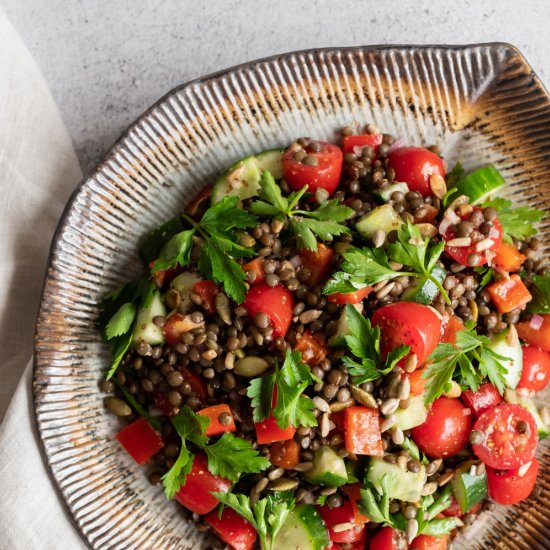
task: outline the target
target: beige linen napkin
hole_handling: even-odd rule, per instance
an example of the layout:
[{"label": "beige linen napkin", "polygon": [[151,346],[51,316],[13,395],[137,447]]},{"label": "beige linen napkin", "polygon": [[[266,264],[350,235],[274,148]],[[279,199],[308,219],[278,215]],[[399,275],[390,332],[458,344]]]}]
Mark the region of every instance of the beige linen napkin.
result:
[{"label": "beige linen napkin", "polygon": [[14,29],[0,10],[0,304],[0,347],[2,354],[0,361],[0,505],[0,550],[79,550],[85,546],[69,519],[50,479],[39,450],[31,394],[32,366],[30,362],[36,316],[50,243],[55,227],[70,193],[82,176],[68,133],[40,72]]}]

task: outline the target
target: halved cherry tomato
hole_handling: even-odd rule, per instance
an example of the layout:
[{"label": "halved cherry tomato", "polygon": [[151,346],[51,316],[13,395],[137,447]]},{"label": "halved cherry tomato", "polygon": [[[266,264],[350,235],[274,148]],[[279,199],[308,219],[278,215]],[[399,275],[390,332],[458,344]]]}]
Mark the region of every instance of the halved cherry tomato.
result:
[{"label": "halved cherry tomato", "polygon": [[181,341],[181,336],[185,333],[197,328],[198,325],[192,320],[190,315],[184,316],[178,313],[174,313],[168,317],[162,329],[165,338],[168,344],[174,347]]},{"label": "halved cherry tomato", "polygon": [[124,428],[117,434],[116,438],[123,447],[138,464],[142,464],[146,462],[162,449],[164,446],[161,436],[156,432],[146,419],[140,418]]},{"label": "halved cherry tomato", "polygon": [[318,243],[316,251],[304,249],[299,251],[299,255],[301,259],[303,267],[307,268],[310,272],[310,276],[306,283],[311,287],[315,286],[326,279],[331,270],[334,251],[322,243]]},{"label": "halved cherry tomato", "polygon": [[328,350],[322,341],[309,331],[305,331],[297,342],[295,348],[296,350],[301,352],[302,360],[304,362],[310,366],[314,366],[318,364],[326,357]]},{"label": "halved cherry tomato", "polygon": [[300,461],[300,454],[301,448],[299,444],[292,439],[285,441],[279,441],[272,444],[270,448],[270,460],[272,464],[285,469],[293,469]]},{"label": "halved cherry tomato", "polygon": [[377,532],[373,538],[370,543],[369,550],[398,550],[398,532],[394,529],[388,526],[381,529]]},{"label": "halved cherry tomato", "polygon": [[495,305],[500,313],[508,313],[516,309],[524,309],[528,303],[532,300],[531,294],[521,279],[519,275],[513,274],[508,279],[504,278],[487,286],[486,289]]},{"label": "halved cherry tomato", "polygon": [[332,194],[338,186],[342,170],[343,154],[340,148],[333,144],[319,141],[320,148],[320,152],[307,152],[308,156],[316,157],[316,164],[313,166],[294,159],[294,153],[290,148],[286,150],[283,156],[283,172],[284,178],[292,190],[297,191],[308,185],[308,192],[315,193],[320,187]]},{"label": "halved cherry tomato", "polygon": [[191,370],[185,367],[179,367],[178,370],[182,375],[185,382],[189,383],[193,392],[194,392],[197,398],[203,403],[206,401],[208,395],[206,385],[204,378],[195,373]]},{"label": "halved cherry tomato", "polygon": [[418,366],[422,365],[426,359],[436,347],[439,342],[441,331],[441,321],[434,311],[428,307],[414,302],[398,302],[378,308],[372,316],[372,325],[380,327],[381,333],[380,349],[383,356],[387,355],[390,351],[402,344],[411,346],[410,354],[416,354]]},{"label": "halved cherry tomato", "polygon": [[498,405],[502,402],[502,398],[497,389],[497,388],[490,383],[485,383],[480,386],[476,392],[469,389],[463,392],[460,398],[467,407],[471,409],[472,415],[475,419],[476,418],[487,410]]},{"label": "halved cherry tomato", "polygon": [[425,422],[411,430],[412,437],[422,451],[431,458],[443,458],[453,456],[466,447],[471,430],[472,420],[466,408],[457,398],[440,397],[434,401]]},{"label": "halved cherry tomato", "polygon": [[211,195],[212,189],[212,185],[206,185],[194,196],[186,207],[185,211],[188,215],[193,216],[202,211]]},{"label": "halved cherry tomato", "polygon": [[[347,543],[345,547],[348,550],[365,550],[365,545],[367,536],[366,529],[363,533],[362,537],[358,540],[352,543]],[[342,545],[337,543],[331,542],[331,546],[328,547],[327,550],[342,550]]]},{"label": "halved cherry tomato", "polygon": [[370,520],[367,516],[361,513],[358,503],[361,501],[361,496],[360,491],[362,487],[362,483],[355,483],[353,484],[345,485],[341,487],[342,492],[346,494],[350,500],[354,513],[354,520],[357,525],[361,525],[369,522]]},{"label": "halved cherry tomato", "polygon": [[492,265],[499,271],[508,273],[517,272],[520,270],[521,266],[526,259],[526,256],[519,252],[519,250],[512,244],[502,242],[495,252],[495,256],[492,261]]},{"label": "halved cherry tomato", "polygon": [[242,517],[230,508],[224,507],[220,518],[217,510],[212,511],[203,520],[211,526],[218,536],[235,550],[251,550],[254,546],[257,537],[257,533],[253,526]]},{"label": "halved cherry tomato", "polygon": [[456,337],[457,333],[463,331],[465,327],[463,320],[459,317],[455,315],[450,316],[445,314],[443,321],[443,333],[441,337],[441,343],[447,343],[456,344]]},{"label": "halved cherry tomato", "polygon": [[420,535],[414,539],[409,547],[409,550],[413,549],[420,550],[445,550],[447,549],[449,537],[446,535],[440,536]]},{"label": "halved cherry tomato", "polygon": [[408,377],[410,383],[411,389],[411,393],[416,396],[423,394],[425,390],[428,380],[422,377],[426,369],[418,369],[410,373],[405,373],[404,376]]},{"label": "halved cherry tomato", "polygon": [[451,505],[447,508],[441,512],[444,517],[461,517],[467,513],[474,513],[478,511],[481,507],[481,503],[474,504],[471,509],[464,513],[462,511],[460,506],[453,495],[451,495]]},{"label": "halved cherry tomato", "polygon": [[[177,267],[164,270],[159,270],[153,273],[152,273],[151,277],[153,282],[157,288],[163,288],[170,283],[171,280],[184,271],[184,267],[177,266]],[[149,268],[153,269],[155,261],[149,263]]]},{"label": "halved cherry tomato", "polygon": [[495,502],[505,505],[511,505],[516,504],[529,497],[534,488],[539,468],[539,464],[537,459],[533,458],[529,466],[525,468],[520,468],[508,470],[498,470],[488,467],[486,469],[489,495]]},{"label": "halved cherry tomato", "polygon": [[264,283],[260,283],[252,286],[248,292],[242,305],[248,312],[252,318],[260,312],[265,313],[270,320],[274,330],[273,332],[274,336],[285,336],[291,323],[293,313],[294,303],[293,294],[286,288],[281,285],[275,287],[271,287]]},{"label": "halved cherry tomato", "polygon": [[[210,422],[206,430],[205,435],[210,437],[228,432],[232,432],[236,431],[236,425],[229,405],[225,404],[217,404],[197,411],[198,414],[209,418]],[[220,421],[220,416],[226,413],[230,416],[230,421],[226,424],[222,424]]]},{"label": "halved cherry tomato", "polygon": [[201,454],[197,454],[194,458],[190,473],[186,476],[186,480],[185,484],[175,495],[176,500],[181,504],[193,512],[201,515],[212,511],[219,503],[216,497],[211,494],[213,492],[228,492],[232,485],[232,482],[210,473],[208,469],[207,457]]},{"label": "halved cherry tomato", "polygon": [[550,380],[550,353],[534,346],[523,346],[523,366],[520,380],[517,387],[519,389],[525,389],[531,391],[539,391],[545,388],[548,384]]},{"label": "halved cherry tomato", "polygon": [[503,404],[483,412],[475,423],[474,428],[485,434],[482,443],[471,445],[475,455],[488,466],[497,469],[506,469],[517,468],[532,460],[535,454],[538,442],[538,433],[534,418],[529,411],[519,405],[509,404]]},{"label": "halved cherry tomato", "polygon": [[356,135],[344,136],[342,142],[342,148],[344,153],[354,153],[357,157],[361,156],[362,151],[358,150],[368,147],[373,148],[375,155],[378,153],[378,148],[382,142],[383,136],[380,134],[364,134],[362,135]]},{"label": "halved cherry tomato", "polygon": [[540,326],[532,320],[520,322],[516,326],[517,331],[520,338],[529,344],[550,352],[550,314],[539,315],[542,319]]},{"label": "halved cherry tomato", "polygon": [[199,296],[203,309],[209,313],[213,313],[216,311],[215,302],[215,298],[219,290],[218,286],[214,282],[206,280],[208,281],[200,281],[196,283],[193,287],[193,293]]},{"label": "halved cherry tomato", "polygon": [[[488,255],[484,252],[477,252],[475,242],[470,245],[458,247],[445,245],[445,250],[446,254],[462,265],[473,267],[478,267],[488,263]],[[489,248],[486,251],[493,252],[499,248],[502,242],[503,233],[502,226],[499,220],[495,219],[493,222],[493,227],[495,235],[490,237],[494,244]],[[457,236],[455,226],[450,226],[442,236],[444,241],[449,241]],[[474,264],[468,262],[468,258],[475,253],[480,259]],[[473,209],[483,211],[478,206]],[[461,219],[465,220],[468,216],[464,215]]]},{"label": "halved cherry tomato", "polygon": [[355,304],[359,303],[371,293],[373,287],[366,287],[352,292],[344,293],[335,293],[328,296],[328,301],[333,303],[340,304]]},{"label": "halved cherry tomato", "polygon": [[360,455],[379,456],[383,456],[383,449],[380,429],[379,414],[377,410],[362,406],[352,406],[346,408],[344,414],[345,447],[348,452]]},{"label": "halved cherry tomato", "polygon": [[293,438],[296,432],[296,428],[291,426],[283,429],[278,426],[274,417],[272,415],[266,419],[255,424],[256,435],[258,444],[262,445],[276,442],[289,440]]},{"label": "halved cherry tomato", "polygon": [[243,265],[242,268],[245,273],[252,270],[255,274],[255,280],[250,284],[257,284],[263,282],[265,278],[265,274],[263,266],[265,260],[261,255],[253,260]]},{"label": "halved cherry tomato", "polygon": [[424,196],[428,196],[433,195],[430,184],[430,175],[437,174],[445,178],[445,166],[444,162],[441,158],[425,148],[413,147],[403,147],[391,152],[388,157],[388,166],[392,168],[395,172],[395,181],[404,182],[408,184],[410,191],[415,191]]},{"label": "halved cherry tomato", "polygon": [[330,540],[337,543],[352,543],[358,541],[363,537],[365,529],[365,525],[357,525],[347,530],[335,532],[332,527],[339,524],[346,523],[354,524],[354,510],[349,500],[344,500],[343,505],[332,509],[328,505],[320,506],[316,506],[328,529]]}]

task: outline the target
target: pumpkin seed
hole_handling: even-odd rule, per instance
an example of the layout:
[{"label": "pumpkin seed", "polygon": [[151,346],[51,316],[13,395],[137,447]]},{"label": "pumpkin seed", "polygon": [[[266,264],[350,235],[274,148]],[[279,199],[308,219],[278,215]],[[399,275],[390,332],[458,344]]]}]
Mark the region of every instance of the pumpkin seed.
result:
[{"label": "pumpkin seed", "polygon": [[273,491],[283,491],[294,490],[298,486],[299,482],[297,479],[294,479],[282,477],[270,483],[269,489]]},{"label": "pumpkin seed", "polygon": [[223,292],[218,292],[215,297],[215,304],[217,312],[222,321],[228,325],[231,325],[232,319],[229,300]]},{"label": "pumpkin seed", "polygon": [[268,369],[269,365],[263,358],[256,356],[247,356],[235,362],[234,371],[235,373],[241,376],[250,377],[255,377],[260,375]]},{"label": "pumpkin seed", "polygon": [[376,400],[372,394],[356,386],[351,386],[350,389],[352,395],[356,401],[363,405],[374,409],[378,409],[378,406]]},{"label": "pumpkin seed", "polygon": [[131,415],[132,411],[131,407],[124,401],[118,398],[114,397],[107,397],[105,400],[105,404],[108,410],[117,416],[122,417]]}]

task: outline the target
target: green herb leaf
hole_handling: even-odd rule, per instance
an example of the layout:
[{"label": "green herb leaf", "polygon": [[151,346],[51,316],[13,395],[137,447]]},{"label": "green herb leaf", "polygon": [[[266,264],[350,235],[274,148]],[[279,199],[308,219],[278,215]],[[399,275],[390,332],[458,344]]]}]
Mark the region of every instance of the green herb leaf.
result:
[{"label": "green herb leaf", "polygon": [[237,481],[241,474],[253,473],[257,473],[268,468],[270,464],[269,460],[259,455],[259,452],[253,448],[251,443],[230,433],[224,433],[220,439],[214,443],[206,446],[204,449],[208,458],[208,467],[211,473],[233,481]]},{"label": "green herb leaf", "polygon": [[492,282],[494,275],[494,270],[486,266],[481,266],[476,268],[475,266],[474,271],[482,276],[479,286],[477,290],[478,292],[482,290],[487,285]]},{"label": "green herb leaf", "polygon": [[123,335],[116,337],[111,340],[111,346],[112,360],[106,379],[109,380],[114,376],[119,365],[130,346],[133,336],[133,328]]},{"label": "green herb leaf", "polygon": [[172,498],[186,482],[186,476],[191,472],[194,456],[194,455],[189,452],[184,444],[182,444],[178,457],[172,467],[162,476],[162,480],[165,493],[168,499]]},{"label": "green herb leaf", "polygon": [[155,261],[151,270],[154,273],[161,270],[165,270],[179,266],[186,266],[189,262],[191,249],[193,244],[193,237],[195,229],[180,232],[173,236],[162,248],[158,257]]},{"label": "green herb leaf", "polygon": [[344,205],[339,201],[335,199],[322,202],[317,209],[310,211],[302,211],[301,213],[313,219],[321,221],[342,222],[346,221],[354,215],[354,210]]},{"label": "green herb leaf", "polygon": [[247,396],[252,399],[253,415],[254,422],[260,422],[266,419],[270,416],[272,408],[272,399],[275,382],[275,374],[265,376],[252,379],[247,390]]},{"label": "green herb leaf", "polygon": [[105,332],[106,338],[110,340],[118,336],[121,336],[127,333],[132,327],[137,311],[137,306],[132,302],[127,302],[120,307],[115,314],[109,321],[106,327]]},{"label": "green herb leaf", "polygon": [[289,227],[294,234],[296,238],[297,248],[302,249],[306,249],[316,251],[317,249],[317,241],[315,236],[313,232],[306,224],[302,224],[297,220],[291,219],[289,225]]},{"label": "green herb leaf", "polygon": [[546,314],[550,313],[550,273],[543,275],[536,275],[534,274],[529,277],[533,280],[533,285],[531,288],[533,299],[526,310],[531,313]]},{"label": "green herb leaf", "polygon": [[208,417],[195,413],[185,404],[180,410],[178,414],[172,418],[172,423],[177,432],[183,440],[189,440],[199,446],[205,446],[209,439],[204,435],[211,420]]},{"label": "green herb leaf", "polygon": [[281,188],[276,182],[271,173],[266,171],[262,173],[260,181],[259,197],[267,203],[269,203],[277,212],[275,213],[286,215],[289,209],[289,200],[282,196]]},{"label": "green herb leaf", "polygon": [[464,177],[465,173],[464,169],[459,161],[457,162],[452,169],[446,176],[445,181],[446,179],[447,188],[450,189],[455,187],[460,180]]},{"label": "green herb leaf", "polygon": [[181,216],[177,216],[150,232],[142,241],[139,248],[139,254],[145,263],[147,265],[158,257],[161,250],[170,238],[182,231],[184,227]]}]

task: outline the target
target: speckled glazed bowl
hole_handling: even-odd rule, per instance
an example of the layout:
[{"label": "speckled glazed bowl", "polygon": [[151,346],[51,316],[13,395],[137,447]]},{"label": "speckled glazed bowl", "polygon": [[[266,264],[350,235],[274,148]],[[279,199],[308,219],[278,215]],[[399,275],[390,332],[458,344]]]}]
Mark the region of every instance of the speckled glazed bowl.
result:
[{"label": "speckled glazed bowl", "polygon": [[[439,144],[450,164],[459,158],[467,169],[492,161],[510,183],[505,193],[519,203],[550,208],[550,97],[519,51],[503,43],[460,47],[366,47],[299,52],[247,64],[197,80],[173,90],[136,121],[97,168],[77,189],[63,216],[54,241],[37,325],[35,355],[34,392],[36,415],[44,452],[52,477],[85,541],[93,549],[207,549],[210,543],[184,517],[178,504],[166,501],[161,489],[149,485],[142,469],[134,464],[114,439],[117,423],[105,412],[97,384],[110,359],[108,349],[101,342],[97,324],[99,299],[141,269],[135,251],[141,235],[177,212],[206,183],[233,161],[249,153],[287,144],[303,134],[331,141],[343,125],[371,123],[412,143]],[[550,549],[550,517],[548,511],[550,483],[550,458],[546,444],[540,480],[543,495],[511,509],[497,509],[461,538],[463,549]],[[543,225],[546,252],[550,254],[550,221]]]}]

